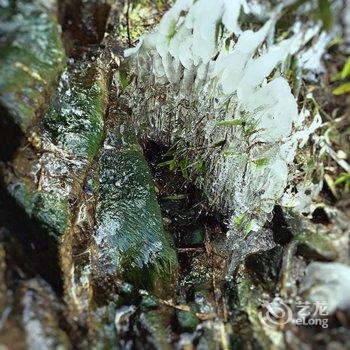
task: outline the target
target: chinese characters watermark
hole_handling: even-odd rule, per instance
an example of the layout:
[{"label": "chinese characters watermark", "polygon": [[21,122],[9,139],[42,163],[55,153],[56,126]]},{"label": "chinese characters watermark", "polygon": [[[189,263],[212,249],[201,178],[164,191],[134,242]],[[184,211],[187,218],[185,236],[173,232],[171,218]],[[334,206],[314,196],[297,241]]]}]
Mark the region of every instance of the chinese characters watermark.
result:
[{"label": "chinese characters watermark", "polygon": [[291,324],[309,326],[320,326],[323,328],[328,328],[328,320],[327,303],[323,301],[312,302],[308,301],[297,300],[294,306],[294,313],[290,306],[286,304],[282,298],[276,297],[270,302],[264,302],[262,306],[264,311],[259,312],[259,318],[264,325],[271,328],[275,328],[287,324]]}]

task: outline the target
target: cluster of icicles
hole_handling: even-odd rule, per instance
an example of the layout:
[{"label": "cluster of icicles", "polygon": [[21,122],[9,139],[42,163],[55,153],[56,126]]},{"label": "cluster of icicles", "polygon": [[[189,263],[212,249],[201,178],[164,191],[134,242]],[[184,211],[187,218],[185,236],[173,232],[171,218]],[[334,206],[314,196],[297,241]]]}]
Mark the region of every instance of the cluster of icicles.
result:
[{"label": "cluster of icicles", "polygon": [[282,8],[276,9],[268,21],[257,30],[241,30],[239,23],[240,13],[250,13],[249,5],[243,0],[178,0],[163,17],[156,31],[143,35],[136,47],[126,50],[125,55],[131,69],[138,77],[137,81],[129,91],[129,100],[135,121],[149,138],[172,144],[180,139],[187,142],[192,163],[202,159],[206,166],[205,176],[196,176],[195,180],[205,191],[210,199],[228,213],[230,233],[239,231],[243,234],[259,230],[270,217],[276,203],[305,210],[318,187],[310,186],[307,191],[299,189],[298,193],[291,192],[288,186],[293,178],[294,167],[293,163],[298,147],[302,147],[321,122],[318,114],[311,120],[310,113],[304,109],[299,112],[296,100],[287,81],[282,74],[284,62],[293,55],[297,56],[308,48],[303,47],[320,31],[317,25],[306,27],[295,25],[290,31],[288,38],[274,42],[276,21]]}]

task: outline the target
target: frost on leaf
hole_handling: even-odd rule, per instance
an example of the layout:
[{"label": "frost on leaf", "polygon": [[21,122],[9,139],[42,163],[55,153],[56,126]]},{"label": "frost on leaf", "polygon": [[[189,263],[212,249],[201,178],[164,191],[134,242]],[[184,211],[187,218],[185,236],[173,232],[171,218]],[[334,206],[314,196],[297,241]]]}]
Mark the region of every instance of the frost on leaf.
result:
[{"label": "frost on leaf", "polygon": [[137,47],[126,50],[125,55],[127,63],[138,79],[128,91],[128,100],[135,122],[148,138],[172,145],[180,139],[188,146],[191,162],[203,161],[206,166],[205,174],[193,176],[195,182],[204,189],[209,199],[229,215],[229,234],[247,234],[251,231],[258,231],[271,216],[274,205],[281,202],[307,210],[307,203],[293,198],[285,191],[293,176],[293,163],[298,148],[306,143],[310,135],[321,123],[319,116],[313,119],[307,110],[298,111],[298,106],[289,84],[283,74],[283,66],[292,55],[297,58],[305,49],[305,44],[319,32],[318,25],[300,27],[294,32],[292,27],[285,39],[275,36],[275,24],[281,8],[277,9],[261,27],[255,30],[241,28],[239,20],[241,12],[250,13],[249,4],[242,0],[178,0],[163,17],[157,29],[153,32],[142,36]]}]

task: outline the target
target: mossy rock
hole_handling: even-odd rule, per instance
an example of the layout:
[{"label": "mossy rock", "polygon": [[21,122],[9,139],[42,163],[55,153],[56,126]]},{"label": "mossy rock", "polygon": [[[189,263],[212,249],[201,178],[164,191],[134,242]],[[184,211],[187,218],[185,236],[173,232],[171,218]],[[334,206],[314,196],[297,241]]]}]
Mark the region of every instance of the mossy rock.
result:
[{"label": "mossy rock", "polygon": [[299,234],[294,238],[298,243],[298,250],[300,254],[309,259],[321,260],[326,261],[332,261],[338,258],[338,253],[330,238],[323,234],[309,230],[305,230],[303,233]]},{"label": "mossy rock", "polygon": [[181,310],[176,312],[176,315],[177,323],[180,329],[181,330],[185,332],[193,332],[195,331],[198,324],[199,324],[199,320],[197,316],[193,313],[188,311],[181,311]]},{"label": "mossy rock", "polygon": [[150,170],[142,152],[141,148],[133,137],[130,126],[127,122],[115,126],[115,131],[107,136],[99,163],[98,203],[97,207],[94,233],[95,247],[95,263],[96,271],[103,271],[111,275],[118,276],[124,281],[130,282],[140,288],[146,288],[158,295],[166,294],[166,290],[170,290],[172,282],[176,276],[178,266],[176,253],[167,234],[164,230],[159,206],[157,200]]},{"label": "mossy rock", "polygon": [[55,96],[43,120],[43,126],[48,132],[54,144],[68,152],[73,153],[77,156],[90,159],[95,156],[101,146],[103,138],[104,117],[107,100],[107,91],[104,76],[94,64],[78,64],[78,67],[73,66],[64,73],[61,79],[58,91]]},{"label": "mossy rock", "polygon": [[150,295],[145,295],[142,297],[141,306],[145,309],[151,310],[153,309],[157,309],[159,306],[159,304],[157,300],[154,296]]},{"label": "mossy rock", "polygon": [[56,195],[55,194],[41,191],[32,191],[19,183],[12,188],[12,194],[16,201],[22,204],[28,216],[35,219],[44,229],[51,231],[58,235],[62,235],[67,228],[69,216],[69,205],[67,199],[61,198]]},{"label": "mossy rock", "polygon": [[65,63],[65,56],[60,34],[60,28],[58,22],[56,9],[41,1],[18,1],[11,0],[7,3],[0,5],[0,35],[3,39],[0,44],[0,105],[9,119],[25,131],[32,125],[51,94]]},{"label": "mossy rock", "polygon": [[[60,237],[66,230],[72,214],[70,202],[75,201],[82,189],[90,162],[97,153],[102,143],[105,111],[107,102],[107,91],[104,76],[95,66],[88,66],[77,64],[65,72],[62,76],[58,90],[55,94],[47,112],[38,126],[30,130],[31,134],[35,136],[35,143],[31,137],[31,145],[23,148],[18,153],[5,177],[9,191],[26,213],[47,231],[51,232]],[[35,178],[32,174],[37,174]]]}]

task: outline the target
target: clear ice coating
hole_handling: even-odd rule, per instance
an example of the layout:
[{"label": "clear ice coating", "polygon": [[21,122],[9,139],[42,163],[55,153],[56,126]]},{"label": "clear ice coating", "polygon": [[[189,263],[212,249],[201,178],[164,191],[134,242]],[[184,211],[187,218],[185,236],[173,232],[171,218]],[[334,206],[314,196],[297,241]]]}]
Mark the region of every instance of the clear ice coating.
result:
[{"label": "clear ice coating", "polygon": [[259,230],[270,217],[275,203],[307,211],[311,202],[305,193],[316,194],[319,187],[312,185],[312,191],[303,190],[301,194],[292,193],[287,189],[295,170],[293,163],[298,148],[304,146],[310,136],[322,123],[319,115],[312,117],[305,108],[299,112],[296,99],[287,80],[283,75],[283,68],[291,56],[298,58],[307,50],[306,44],[320,32],[320,25],[293,25],[286,38],[278,38],[275,34],[275,25],[282,8],[278,7],[257,31],[241,29],[239,18],[241,12],[250,13],[250,4],[242,0],[178,0],[164,15],[156,31],[142,35],[137,46],[125,51],[125,57],[130,69],[139,79],[127,91],[134,120],[149,138],[172,145],[180,139],[187,145],[192,163],[203,161],[206,166],[205,175],[195,177],[195,182],[204,189],[209,198],[230,216],[228,236],[243,235]]}]

